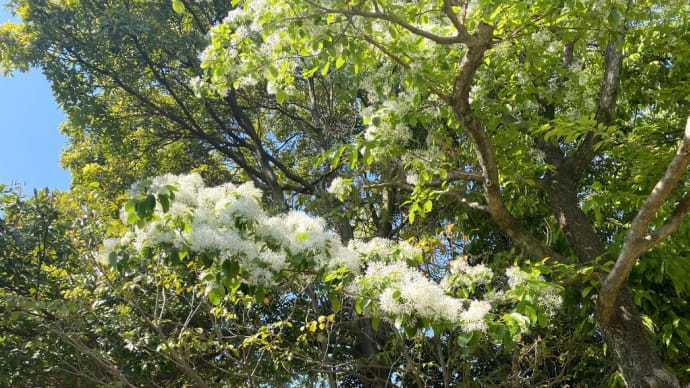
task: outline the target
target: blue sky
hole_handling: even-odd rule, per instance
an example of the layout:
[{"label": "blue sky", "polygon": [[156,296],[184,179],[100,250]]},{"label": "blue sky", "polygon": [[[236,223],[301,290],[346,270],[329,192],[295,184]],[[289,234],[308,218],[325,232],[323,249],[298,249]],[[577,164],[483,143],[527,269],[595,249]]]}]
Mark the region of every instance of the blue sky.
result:
[{"label": "blue sky", "polygon": [[[60,151],[66,145],[66,140],[59,132],[59,126],[65,119],[65,115],[59,108],[54,99],[48,83],[40,70],[35,69],[27,73],[15,73],[11,79],[0,76],[0,183],[7,184],[18,181],[28,193],[34,188],[46,187],[67,190],[70,182],[69,174],[59,166]],[[0,24],[10,20],[10,13],[0,6]],[[0,4],[5,2],[0,0]]]}]

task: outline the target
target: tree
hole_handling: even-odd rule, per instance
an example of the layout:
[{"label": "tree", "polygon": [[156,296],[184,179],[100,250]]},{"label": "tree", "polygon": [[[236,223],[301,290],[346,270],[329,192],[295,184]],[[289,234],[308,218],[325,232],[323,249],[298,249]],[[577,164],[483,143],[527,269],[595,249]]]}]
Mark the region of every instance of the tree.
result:
[{"label": "tree", "polygon": [[[212,82],[221,92],[241,85],[245,69],[263,67],[278,96],[289,91],[295,72],[305,77],[317,71],[327,75],[332,65],[352,75],[354,82],[366,81],[359,69],[384,70],[395,77],[390,90],[375,90],[364,119],[369,126],[363,140],[350,151],[354,156],[363,149],[366,162],[378,158],[370,148],[406,152],[420,126],[427,140],[427,149],[437,146],[428,140],[434,128],[429,116],[436,114],[455,131],[455,147],[474,153],[473,158],[454,160],[455,170],[428,166],[416,183],[416,192],[426,190],[430,175],[448,183],[448,175],[460,175],[466,184],[445,186],[440,195],[455,195],[459,203],[485,211],[498,228],[530,257],[585,266],[597,260],[614,261],[610,271],[596,270],[593,275],[597,288],[594,305],[597,322],[626,382],[632,386],[678,386],[676,378],[665,369],[644,329],[643,321],[629,293],[628,278],[639,258],[678,229],[689,209],[683,178],[689,161],[690,120],[683,134],[682,123],[687,116],[687,101],[662,92],[685,85],[676,72],[687,67],[680,55],[688,45],[672,40],[655,64],[657,72],[649,78],[642,76],[636,85],[653,83],[659,91],[650,102],[619,98],[631,94],[629,81],[622,83],[624,65],[633,66],[640,57],[648,55],[644,43],[635,47],[631,42],[643,42],[650,34],[661,33],[688,21],[674,17],[688,8],[683,4],[598,3],[507,3],[397,2],[325,3],[306,1],[298,5],[246,5],[231,12],[225,24],[216,28],[207,62]],[[650,193],[629,207],[618,207],[612,218],[628,224],[604,235],[597,214],[600,204],[588,202],[587,194],[608,189],[601,174],[616,171],[613,176],[630,176],[624,154],[609,151],[615,146],[625,147],[650,128],[671,128],[675,136],[657,145],[679,142],[675,156],[658,165],[650,180],[656,183],[641,190]],[[555,225],[567,244],[566,250],[556,250],[528,228],[519,216],[530,211],[511,209],[519,192],[528,192],[553,214]],[[239,50],[239,63],[221,55],[224,50]],[[307,67],[297,58],[311,53]],[[473,192],[483,195],[481,203],[473,199]],[[410,219],[420,206],[412,203]],[[538,152],[519,157],[527,148]]]},{"label": "tree", "polygon": [[3,349],[2,384],[9,386],[54,386],[58,385],[83,386],[103,385],[113,381],[131,386],[118,365],[113,362],[113,338],[102,328],[117,329],[117,324],[112,315],[92,304],[94,295],[98,295],[97,280],[99,276],[93,265],[94,261],[79,254],[89,242],[97,242],[101,237],[93,238],[99,224],[96,220],[92,225],[84,225],[85,218],[64,193],[34,190],[34,196],[27,198],[18,188],[10,189],[0,185],[0,269],[2,276],[0,287],[0,311],[2,318],[0,345]]},{"label": "tree", "polygon": [[[687,96],[688,6],[680,2],[563,1],[559,2],[345,1],[248,2],[229,5],[226,1],[154,3],[133,1],[111,4],[83,0],[50,4],[37,1],[13,1],[25,24],[3,26],[2,64],[8,68],[42,65],[69,117],[68,129],[73,147],[65,159],[77,176],[76,185],[86,188],[99,175],[111,200],[136,179],[167,172],[202,171],[212,183],[252,180],[278,210],[290,207],[324,216],[345,241],[378,237],[410,240],[424,249],[423,263],[416,266],[434,280],[446,275],[456,255],[471,263],[488,263],[498,274],[516,262],[525,268],[546,259],[537,269],[565,287],[563,313],[534,334],[481,344],[451,329],[430,336],[404,337],[395,325],[374,327],[371,320],[360,320],[354,305],[339,320],[351,320],[352,347],[365,349],[354,358],[370,364],[351,376],[374,385],[395,369],[409,384],[448,384],[491,379],[491,368],[527,384],[570,382],[600,373],[600,362],[579,371],[570,360],[595,359],[601,334],[628,386],[678,386],[678,381],[664,366],[671,368],[682,381],[688,380],[686,353],[690,345],[686,298],[690,285],[684,276],[687,201],[685,120],[689,114]],[[555,355],[550,361],[509,345],[513,338]],[[319,316],[330,316],[329,298],[313,298]],[[159,153],[130,154],[131,144],[149,152],[163,142]],[[508,360],[512,370],[495,369],[496,360]],[[473,365],[467,373],[456,372],[462,360]],[[455,352],[457,343],[468,345],[466,355]],[[440,377],[427,366],[431,361],[440,367]],[[209,31],[210,43],[197,60]],[[398,350],[406,359],[391,360]]]}]

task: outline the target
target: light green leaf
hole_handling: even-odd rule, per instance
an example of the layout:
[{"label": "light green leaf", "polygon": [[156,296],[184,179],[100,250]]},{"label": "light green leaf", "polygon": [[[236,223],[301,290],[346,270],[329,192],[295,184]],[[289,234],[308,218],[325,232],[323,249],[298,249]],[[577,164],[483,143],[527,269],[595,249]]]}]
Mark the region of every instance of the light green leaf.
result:
[{"label": "light green leaf", "polygon": [[340,69],[345,63],[346,62],[344,58],[341,56],[339,56],[336,60],[335,64],[336,68],[336,69]]},{"label": "light green leaf", "polygon": [[185,7],[182,1],[180,0],[173,0],[172,3],[172,7],[175,13],[182,14],[185,12]]},{"label": "light green leaf", "polygon": [[331,61],[327,62],[326,63],[323,67],[321,71],[321,75],[325,77],[328,73],[330,68]]}]

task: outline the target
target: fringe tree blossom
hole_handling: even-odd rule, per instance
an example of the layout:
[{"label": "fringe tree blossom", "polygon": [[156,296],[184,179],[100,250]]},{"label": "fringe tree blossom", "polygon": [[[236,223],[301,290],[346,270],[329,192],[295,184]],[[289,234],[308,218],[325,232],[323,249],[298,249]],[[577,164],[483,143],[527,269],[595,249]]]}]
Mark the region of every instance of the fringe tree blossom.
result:
[{"label": "fringe tree blossom", "polygon": [[[123,219],[135,228],[118,239],[108,239],[103,242],[102,260],[113,266],[127,257],[151,257],[157,254],[164,258],[176,257],[180,260],[199,260],[202,265],[201,281],[207,282],[207,293],[214,293],[214,301],[220,303],[219,293],[233,292],[231,285],[244,283],[251,287],[273,288],[285,291],[296,285],[323,281],[327,291],[334,274],[346,274],[338,278],[343,282],[331,291],[359,301],[367,300],[366,314],[377,314],[387,319],[405,322],[434,322],[459,327],[467,331],[486,331],[492,315],[491,295],[497,293],[489,287],[494,273],[484,265],[469,266],[463,259],[451,263],[447,277],[438,283],[418,268],[422,261],[422,250],[408,243],[376,238],[367,241],[353,240],[345,247],[337,235],[327,229],[325,220],[297,210],[273,216],[263,211],[260,202],[262,193],[249,182],[238,186],[230,183],[207,188],[198,174],[182,175],[165,175],[134,184],[129,194],[133,196],[123,210]],[[557,288],[542,285],[543,279],[536,279],[534,292],[548,314],[553,314],[561,303]],[[510,268],[507,273],[514,302],[522,303],[524,281],[536,278],[516,268]],[[484,300],[480,300],[473,291],[478,284],[486,284]],[[452,288],[465,288],[462,298]]]}]

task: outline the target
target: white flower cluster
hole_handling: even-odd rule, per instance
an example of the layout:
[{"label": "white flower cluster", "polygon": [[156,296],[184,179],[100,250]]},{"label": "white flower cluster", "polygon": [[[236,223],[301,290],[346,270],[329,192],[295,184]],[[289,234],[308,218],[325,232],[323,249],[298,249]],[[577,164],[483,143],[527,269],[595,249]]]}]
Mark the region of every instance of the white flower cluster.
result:
[{"label": "white flower cluster", "polygon": [[[225,261],[235,262],[241,268],[237,275],[245,283],[265,287],[274,287],[297,281],[316,282],[324,272],[345,268],[352,275],[344,286],[354,298],[362,297],[373,301],[374,310],[389,318],[415,318],[458,325],[466,330],[486,331],[486,317],[492,306],[488,301],[472,301],[451,296],[447,291],[447,281],[438,283],[432,280],[415,266],[422,258],[421,250],[405,242],[397,243],[377,237],[368,241],[354,240],[345,247],[335,234],[327,230],[325,220],[296,210],[271,217],[260,208],[262,193],[251,183],[236,185],[229,183],[214,187],[206,187],[198,174],[176,176],[167,175],[137,183],[130,189],[135,198],[144,198],[149,195],[159,198],[153,218],[141,227],[127,233],[121,239],[104,240],[102,257],[112,265],[111,253],[119,254],[124,251],[143,255],[147,248],[159,249],[163,256],[174,250],[187,252],[191,258],[203,254],[214,258],[214,265],[207,269],[201,279],[216,279],[212,271],[219,271]],[[463,284],[490,283],[493,273],[484,265],[472,266],[461,260],[452,264],[451,275],[460,276]],[[543,300],[549,311],[556,311],[560,298],[554,288],[553,293],[547,293]],[[508,271],[512,283],[525,279],[529,276],[515,267]],[[172,196],[168,209],[165,213],[159,197]]]},{"label": "white flower cluster", "polygon": [[460,314],[460,318],[463,326],[466,331],[480,331],[485,332],[487,328],[485,317],[491,309],[491,305],[485,301],[472,301],[469,308]]},{"label": "white flower cluster", "polygon": [[219,264],[226,260],[237,260],[248,283],[269,286],[275,285],[282,273],[290,269],[290,260],[300,255],[309,258],[315,271],[326,268],[335,263],[357,272],[360,266],[359,256],[342,245],[336,235],[325,230],[325,221],[320,218],[311,217],[301,211],[294,211],[278,216],[268,216],[260,207],[261,192],[251,182],[237,186],[229,183],[215,187],[205,187],[199,174],[181,176],[167,175],[136,183],[129,192],[134,197],[141,193],[157,196],[174,192],[174,197],[168,212],[164,212],[160,203],[156,204],[156,215],[153,220],[133,233],[128,233],[118,241],[108,240],[104,244],[105,259],[120,246],[129,246],[137,252],[163,245],[196,253],[212,253]]},{"label": "white flower cluster", "polygon": [[[547,284],[542,276],[535,276],[523,271],[518,267],[514,266],[507,269],[505,273],[508,279],[508,284],[511,289],[522,287],[528,287],[536,296],[536,302],[548,315],[553,316],[562,305],[562,298],[559,291],[555,286]],[[526,284],[530,281],[535,284],[531,285]]]},{"label": "white flower cluster", "polygon": [[375,298],[380,309],[389,316],[412,316],[434,320],[441,320],[458,324],[464,311],[462,300],[448,296],[440,286],[426,277],[419,271],[400,261],[389,263],[376,262],[370,264],[364,274],[356,280],[356,287],[362,292]]},{"label": "white flower cluster", "polygon": [[505,273],[508,279],[508,284],[511,289],[515,288],[518,285],[522,284],[526,281],[529,276],[528,274],[522,271],[519,267],[514,266],[506,269]]},{"label": "white flower cluster", "polygon": [[303,61],[298,60],[316,56],[324,49],[324,42],[331,42],[332,28],[309,18],[302,18],[299,27],[299,33],[296,33],[294,23],[289,22],[295,18],[295,7],[289,2],[274,0],[239,1],[219,25],[213,28],[210,34],[211,44],[203,51],[201,59],[203,68],[213,70],[208,73],[210,82],[218,93],[223,94],[232,87],[252,87],[261,80],[267,81],[267,92],[276,95],[279,91],[288,94],[294,91],[292,84],[297,73],[308,68],[309,60]]},{"label": "white flower cluster", "polygon": [[336,177],[331,183],[328,188],[327,191],[331,194],[335,195],[336,197],[341,198],[348,194],[351,189],[351,184],[350,186],[351,181],[340,177]]},{"label": "white flower cluster", "polygon": [[364,121],[368,126],[364,134],[365,139],[371,141],[381,141],[393,143],[403,144],[409,141],[412,137],[412,133],[409,127],[401,118],[407,111],[411,109],[411,105],[398,96],[397,98],[385,100],[381,106],[376,109],[372,107],[368,107],[362,110]]},{"label": "white flower cluster", "polygon": [[451,262],[450,267],[450,273],[454,275],[454,280],[452,284],[466,287],[477,284],[486,284],[490,283],[493,277],[493,271],[483,264],[478,264],[471,267],[465,259],[460,258]]}]

